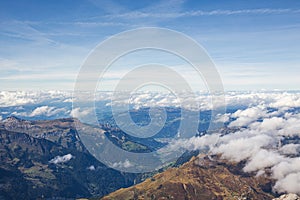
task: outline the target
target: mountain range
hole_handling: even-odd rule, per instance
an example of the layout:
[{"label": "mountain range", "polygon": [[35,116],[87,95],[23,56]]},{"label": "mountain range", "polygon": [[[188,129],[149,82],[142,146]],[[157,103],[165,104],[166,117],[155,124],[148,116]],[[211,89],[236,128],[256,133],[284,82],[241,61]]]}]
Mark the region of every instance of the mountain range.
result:
[{"label": "mountain range", "polygon": [[[26,120],[15,117],[9,117],[0,122],[0,199],[74,199],[78,198],[107,199],[272,199],[280,195],[273,192],[272,187],[275,182],[267,172],[262,176],[256,176],[256,172],[248,173],[243,171],[246,162],[234,162],[223,159],[220,155],[199,154],[199,151],[186,152],[177,161],[166,168],[151,173],[137,174],[121,172],[108,167],[92,156],[82,143],[77,130],[82,129],[89,133],[104,134],[110,138],[116,145],[125,150],[135,152],[148,152],[162,145],[154,140],[145,140],[140,142],[130,137],[115,127],[104,125],[96,127],[82,123],[76,119],[70,118],[51,120],[38,120],[34,121]],[[221,132],[225,134],[235,130],[225,129]]]},{"label": "mountain range", "polygon": [[[0,199],[32,199],[61,197],[75,199],[73,198],[96,196],[102,196],[123,187],[127,187],[133,184],[137,178],[136,174],[123,173],[107,167],[96,159],[86,150],[79,137],[74,124],[75,119],[65,119],[38,121],[30,121],[24,120],[14,117],[10,117],[1,122],[0,127]],[[82,124],[80,125],[94,131],[103,131],[100,129],[95,130],[92,127]]]}]

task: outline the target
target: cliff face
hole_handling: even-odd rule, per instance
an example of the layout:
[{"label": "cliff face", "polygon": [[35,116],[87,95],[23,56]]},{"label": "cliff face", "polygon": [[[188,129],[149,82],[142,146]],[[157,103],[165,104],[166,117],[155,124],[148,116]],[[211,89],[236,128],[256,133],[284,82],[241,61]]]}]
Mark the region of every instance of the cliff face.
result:
[{"label": "cliff face", "polygon": [[216,159],[216,160],[204,155],[199,155],[198,157],[194,157],[187,163],[178,168],[171,168],[162,173],[158,174],[142,183],[126,189],[121,189],[103,198],[104,200],[111,199],[196,199],[255,199],[271,199],[275,197],[271,193],[272,180],[264,177],[256,177],[249,174],[246,174],[240,171],[241,168],[234,163],[228,163],[227,161]]}]

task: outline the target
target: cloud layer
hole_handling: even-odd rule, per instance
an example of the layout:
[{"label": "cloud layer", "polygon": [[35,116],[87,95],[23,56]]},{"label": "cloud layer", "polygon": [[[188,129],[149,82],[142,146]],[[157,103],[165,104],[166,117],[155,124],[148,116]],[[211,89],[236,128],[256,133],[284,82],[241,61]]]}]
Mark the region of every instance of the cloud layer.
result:
[{"label": "cloud layer", "polygon": [[[226,92],[227,113],[218,116],[218,120],[224,122],[229,131],[225,133],[221,131],[199,137],[193,137],[187,140],[179,140],[177,139],[169,144],[166,149],[160,149],[161,153],[165,153],[172,152],[172,148],[182,148],[192,150],[207,150],[212,154],[221,154],[222,158],[237,162],[246,161],[245,167],[242,169],[246,172],[254,172],[261,176],[269,174],[277,181],[273,189],[277,192],[288,192],[300,194],[300,146],[300,92],[264,91],[259,92]],[[0,119],[10,115],[14,115],[38,119],[42,117],[46,118],[66,116],[73,117],[88,116],[92,110],[81,108],[74,108],[72,111],[72,93],[59,91],[45,91],[43,92],[0,92]],[[188,103],[182,106],[176,97],[169,93],[150,92],[144,91],[132,95],[130,102],[133,109],[152,106],[169,107],[177,107],[196,110],[202,111],[212,109],[209,96],[205,93],[197,93],[196,97],[199,103],[198,108]],[[96,106],[101,105],[103,109],[114,105],[123,104],[125,101],[110,101],[112,92],[101,92],[96,95]],[[58,156],[49,161],[54,164],[67,162],[74,157],[70,154],[62,156]],[[123,163],[115,163],[116,166],[130,167],[133,163],[125,162]],[[181,93],[181,98],[189,98],[190,94]],[[84,99],[88,102],[92,99]]]},{"label": "cloud layer", "polygon": [[221,154],[222,158],[236,162],[247,161],[242,171],[249,172],[256,172],[258,176],[264,176],[270,172],[272,178],[276,180],[273,190],[279,193],[287,192],[300,194],[300,125],[300,114],[299,95],[288,93],[264,93],[260,94],[246,94],[230,96],[231,104],[239,98],[239,103],[245,102],[249,102],[247,107],[235,111],[231,113],[227,113],[221,117],[228,123],[229,133],[217,132],[211,135],[198,138],[194,137],[189,140],[180,141],[176,141],[176,148],[180,146],[191,150],[209,148],[209,153],[214,154]]}]

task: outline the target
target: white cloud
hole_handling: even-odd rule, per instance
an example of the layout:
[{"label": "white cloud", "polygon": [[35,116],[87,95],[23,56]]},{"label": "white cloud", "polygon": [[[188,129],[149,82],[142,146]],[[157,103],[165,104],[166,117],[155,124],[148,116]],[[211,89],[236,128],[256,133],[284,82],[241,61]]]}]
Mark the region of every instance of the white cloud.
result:
[{"label": "white cloud", "polygon": [[95,171],[95,167],[96,166],[92,165],[87,168],[87,169],[91,171]]},{"label": "white cloud", "polygon": [[282,154],[291,155],[295,155],[300,154],[300,144],[289,144],[282,146],[279,150]]},{"label": "white cloud", "polygon": [[214,147],[211,151],[215,154],[222,154],[223,158],[239,162],[243,160],[251,158],[253,156],[259,152],[263,147],[272,146],[274,143],[274,138],[268,135],[263,134],[261,135],[256,135],[256,133],[246,130],[246,131],[230,134],[220,138],[218,143],[216,147]]},{"label": "white cloud", "polygon": [[[236,117],[238,119],[231,123],[231,126],[245,126],[254,121],[260,117],[265,117],[267,111],[266,107],[281,108],[300,106],[300,93],[261,92],[228,92],[226,95],[226,102],[228,106],[250,106],[246,109],[241,109],[232,114],[232,118]],[[199,106],[196,106],[189,93],[180,93],[178,94],[180,98],[185,99],[184,105],[181,105],[179,99],[174,95],[170,93],[153,92],[145,91],[141,91],[132,95],[130,101],[136,108],[158,106],[169,106],[182,107],[188,109],[208,110],[212,108],[211,97],[205,92],[196,92],[195,95]],[[0,91],[0,107],[17,106],[21,105],[36,104],[46,102],[60,102],[71,103],[73,98],[71,91]],[[111,92],[99,92],[95,94],[96,98],[96,101],[107,101],[111,100],[112,94]],[[124,104],[124,101],[128,102],[128,99],[122,99],[111,102],[114,104]],[[281,113],[285,113],[285,110],[280,110],[267,114],[275,116]],[[89,101],[86,97],[86,95],[83,91],[83,96],[82,100]],[[78,111],[74,110],[74,114]]]},{"label": "white cloud", "polygon": [[279,108],[285,108],[300,107],[300,99],[299,95],[294,93],[295,94],[287,93],[285,91],[285,93],[277,95],[274,99],[274,102],[270,103],[270,107]]},{"label": "white cloud", "polygon": [[262,14],[278,14],[291,13],[295,13],[300,12],[300,10],[284,9],[274,9],[267,8],[263,9],[255,9],[233,10],[212,10],[210,11],[198,10],[186,12],[166,12],[158,13],[154,11],[155,12],[141,12],[139,11],[129,12],[121,14],[108,15],[107,17],[112,18],[165,18],[175,18],[188,17],[209,16],[230,15],[236,15],[249,14],[253,15]]},{"label": "white cloud", "polygon": [[68,98],[72,98],[72,93],[67,91],[0,91],[0,107],[18,106],[32,104],[36,104],[41,103],[47,101],[63,101]]},{"label": "white cloud", "polygon": [[237,119],[230,123],[229,127],[235,127],[248,126],[250,123],[255,121],[261,117],[265,116],[266,115],[266,111],[264,106],[256,106],[258,107],[254,107],[248,108],[244,110],[239,110],[232,114],[231,117],[236,118],[238,118]]},{"label": "white cloud", "polygon": [[295,173],[300,172],[300,158],[298,157],[296,158],[286,158],[281,162],[273,166],[272,169],[273,174],[272,176],[276,179],[281,179],[285,177],[289,174],[291,173]]},{"label": "white cloud", "polygon": [[64,163],[69,161],[73,158],[75,157],[71,154],[67,154],[63,156],[57,156],[49,161],[51,163],[55,164]]},{"label": "white cloud", "polygon": [[258,152],[253,155],[252,156],[249,160],[249,161],[246,165],[243,170],[246,172],[258,171],[259,170],[269,167],[271,167],[285,160],[283,156],[279,154],[278,153],[263,149],[260,149]]},{"label": "white cloud", "polygon": [[292,115],[292,116],[284,121],[283,128],[280,130],[278,132],[279,135],[290,136],[300,136],[300,119],[299,115]]},{"label": "white cloud", "polygon": [[285,192],[290,193],[300,194],[300,186],[299,188],[300,182],[300,172],[296,173],[292,173],[288,175],[282,179],[278,180],[275,185],[274,188],[274,190],[280,193],[281,193]]},{"label": "white cloud", "polygon": [[120,162],[113,163],[112,167],[115,168],[128,168],[133,166],[133,164],[127,159],[123,162],[120,161]]},{"label": "white cloud", "polygon": [[217,122],[221,122],[224,123],[229,121],[230,119],[231,114],[227,113],[226,113],[222,115],[220,114],[218,114],[216,120]]},{"label": "white cloud", "polygon": [[71,112],[71,114],[70,114],[72,117],[80,119],[81,118],[85,117],[89,115],[91,111],[91,109],[90,109],[74,108]]},{"label": "white cloud", "polygon": [[[262,106],[259,104],[234,113],[230,117],[232,116],[236,118],[249,116],[252,122],[245,128],[236,130],[225,135],[219,134],[206,135],[201,137],[195,137],[184,140],[176,140],[165,149],[158,150],[165,155],[181,148],[189,150],[208,150],[210,154],[221,154],[222,158],[237,162],[246,161],[246,163],[243,169],[246,172],[257,172],[257,176],[264,175],[267,168],[271,171],[272,177],[277,181],[273,189],[277,192],[291,192],[300,194],[300,188],[298,187],[300,178],[300,159],[299,155],[300,149],[300,144],[295,143],[287,144],[281,147],[281,141],[286,136],[295,135],[294,131],[298,130],[298,124],[300,124],[300,118],[298,113],[283,114],[282,112],[267,111],[268,105]],[[225,114],[225,118],[229,115]],[[295,157],[288,157],[291,155]]]},{"label": "white cloud", "polygon": [[[299,107],[298,103],[299,93],[268,93],[258,94],[260,101],[250,100],[254,95],[245,95],[242,96],[244,102],[248,101],[252,102],[251,107],[237,111],[230,116],[233,121],[229,125],[237,127],[243,126],[247,128],[231,133],[220,138],[216,146],[210,150],[213,153],[221,153],[223,158],[238,162],[243,160],[247,161],[243,170],[246,172],[257,172],[257,176],[264,174],[266,168],[271,169],[272,177],[277,180],[273,189],[277,192],[291,192],[300,194],[299,182],[300,178],[300,159],[299,154],[300,150],[300,146],[295,140],[290,142],[296,142],[282,146],[280,141],[289,136],[300,136],[300,115],[297,111],[288,111],[288,109],[294,109]],[[230,97],[233,102],[241,95],[235,95]]]},{"label": "white cloud", "polygon": [[41,116],[41,115],[49,117],[57,114],[61,112],[66,112],[66,109],[65,108],[61,108],[57,109],[54,107],[44,106],[40,106],[42,107],[38,107],[32,111],[32,113],[28,116],[32,117],[37,116]]},{"label": "white cloud", "polygon": [[190,151],[197,150],[207,150],[210,148],[211,148],[218,142],[219,138],[219,134],[207,134],[209,135],[204,135],[201,137],[192,137],[188,139],[184,139],[176,138],[171,140],[173,141],[169,141],[169,144],[163,148],[159,149],[158,152],[158,153],[164,157],[168,157],[168,155],[173,153],[181,149],[185,149]]},{"label": "white cloud", "polygon": [[261,122],[256,122],[251,124],[250,127],[257,129],[259,129],[263,131],[267,131],[278,130],[284,126],[284,119],[280,117],[273,117],[271,118],[262,119],[264,120]]}]

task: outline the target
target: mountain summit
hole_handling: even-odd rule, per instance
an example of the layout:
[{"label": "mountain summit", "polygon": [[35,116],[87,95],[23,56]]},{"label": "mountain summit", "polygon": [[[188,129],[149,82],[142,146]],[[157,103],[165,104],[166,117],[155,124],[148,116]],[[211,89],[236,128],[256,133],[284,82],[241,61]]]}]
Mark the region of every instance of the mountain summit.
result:
[{"label": "mountain summit", "polygon": [[146,180],[144,182],[126,189],[121,189],[103,198],[103,200],[114,199],[187,199],[191,200],[206,199],[273,199],[274,197],[271,191],[272,180],[262,176],[258,177],[242,172],[240,164],[230,163],[217,157],[212,157],[205,155],[200,155],[193,158],[187,163],[178,168],[171,168]]}]

